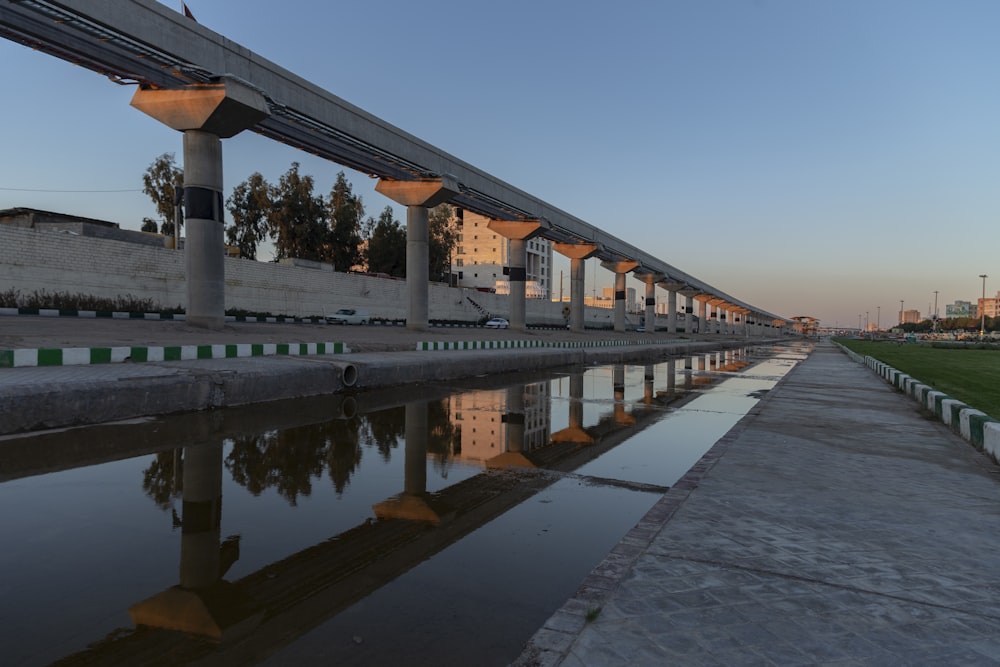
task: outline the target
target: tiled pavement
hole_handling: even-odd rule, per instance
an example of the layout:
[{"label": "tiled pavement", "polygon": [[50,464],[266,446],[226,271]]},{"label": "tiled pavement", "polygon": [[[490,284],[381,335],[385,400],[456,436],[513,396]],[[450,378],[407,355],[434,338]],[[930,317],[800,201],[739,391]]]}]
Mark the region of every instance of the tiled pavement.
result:
[{"label": "tiled pavement", "polygon": [[826,343],[795,369],[663,499],[534,637],[516,664],[573,667],[603,665],[1000,665],[1000,469],[941,423],[923,417],[917,404]]}]

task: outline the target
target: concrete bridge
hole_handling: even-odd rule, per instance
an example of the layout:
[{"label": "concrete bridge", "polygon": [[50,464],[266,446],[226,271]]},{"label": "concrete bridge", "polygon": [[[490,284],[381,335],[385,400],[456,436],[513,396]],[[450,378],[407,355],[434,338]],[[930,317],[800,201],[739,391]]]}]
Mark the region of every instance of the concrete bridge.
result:
[{"label": "concrete bridge", "polygon": [[[530,238],[547,238],[571,263],[571,330],[583,330],[584,259],[594,258],[615,275],[615,330],[625,330],[625,276],[630,272],[645,284],[645,325],[653,330],[657,286],[668,293],[669,331],[676,331],[677,296],[683,296],[685,313],[693,315],[697,301],[699,318],[708,332],[768,335],[788,327],[789,320],[742,301],[604,231],[494,177],[352,105],[154,0],[124,0],[114,3],[91,0],[0,0],[0,36],[103,74],[117,83],[138,85],[131,105],[184,134],[184,203],[187,221],[187,321],[211,329],[222,328],[224,315],[222,140],[248,129],[378,178],[376,190],[407,208],[407,254],[408,328],[425,329],[428,321],[428,208],[447,202],[489,217],[491,229],[510,241],[509,272],[512,328],[524,330],[526,245]],[[693,317],[684,318],[690,333]]]}]

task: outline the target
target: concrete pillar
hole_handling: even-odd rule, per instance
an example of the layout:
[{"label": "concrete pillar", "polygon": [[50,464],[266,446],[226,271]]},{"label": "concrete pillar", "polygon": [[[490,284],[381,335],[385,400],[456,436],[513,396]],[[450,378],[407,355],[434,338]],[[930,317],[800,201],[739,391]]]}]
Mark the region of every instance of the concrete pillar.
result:
[{"label": "concrete pillar", "polygon": [[709,324],[707,320],[707,301],[699,299],[698,304],[699,332],[704,334],[709,332]]},{"label": "concrete pillar", "polygon": [[656,314],[655,310],[656,302],[655,292],[656,286],[655,281],[650,277],[644,281],[646,286],[645,293],[644,326],[646,333],[655,333]]},{"label": "concrete pillar", "polygon": [[636,275],[645,285],[645,306],[643,316],[643,324],[646,332],[651,333],[655,332],[656,318],[656,301],[655,292],[656,284],[665,278],[662,274],[654,273],[644,273]]},{"label": "concrete pillar", "polygon": [[407,228],[406,277],[408,296],[407,327],[412,330],[426,330],[428,325],[429,278],[428,209],[448,201],[460,191],[456,180],[448,176],[438,179],[426,179],[411,181],[380,179],[375,190],[407,208]]},{"label": "concrete pillar", "polygon": [[527,241],[519,238],[509,238],[508,273],[510,308],[510,324],[513,329],[524,331],[526,327],[526,275],[527,253]]},{"label": "concrete pillar", "polygon": [[527,241],[551,226],[546,221],[538,220],[520,221],[490,220],[487,227],[509,241],[509,273],[508,278],[510,290],[510,325],[512,329],[524,331],[526,327],[526,294],[525,290]]},{"label": "concrete pillar", "polygon": [[614,262],[602,262],[603,267],[615,273],[614,330],[617,332],[625,332],[626,311],[625,307],[626,289],[625,284],[626,274],[637,267],[639,263],[629,260]]},{"label": "concrete pillar", "polygon": [[187,130],[183,134],[184,194],[184,206],[186,214],[186,237],[185,254],[187,278],[187,302],[186,322],[191,325],[216,330],[223,329],[225,310],[224,241],[223,168],[221,139],[214,134],[196,130]]},{"label": "concrete pillar", "polygon": [[268,103],[259,92],[238,82],[223,78],[219,82],[195,85],[176,90],[139,88],[129,104],[176,130],[184,132],[184,200],[187,230],[185,251],[187,288],[186,322],[194,326],[218,330],[223,328],[225,314],[223,185],[221,138],[228,138],[254,126],[269,115]]},{"label": "concrete pillar", "polygon": [[667,321],[668,333],[671,335],[675,335],[677,326],[677,292],[674,290],[668,290],[668,314]]},{"label": "concrete pillar", "polygon": [[597,244],[581,243],[553,243],[553,250],[569,258],[571,262],[570,269],[570,307],[569,330],[577,332],[583,331],[585,327],[585,260],[597,252],[601,248]]}]

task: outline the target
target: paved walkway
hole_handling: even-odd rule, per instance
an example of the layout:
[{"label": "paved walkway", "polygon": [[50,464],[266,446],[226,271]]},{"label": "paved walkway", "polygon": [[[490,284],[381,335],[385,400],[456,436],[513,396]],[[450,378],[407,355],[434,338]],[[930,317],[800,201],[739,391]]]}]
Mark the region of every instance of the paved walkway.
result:
[{"label": "paved walkway", "polygon": [[916,404],[826,342],[792,372],[674,488],[653,509],[533,638],[517,665],[607,666],[622,665],[1000,665],[1000,469],[941,423],[923,418]]}]

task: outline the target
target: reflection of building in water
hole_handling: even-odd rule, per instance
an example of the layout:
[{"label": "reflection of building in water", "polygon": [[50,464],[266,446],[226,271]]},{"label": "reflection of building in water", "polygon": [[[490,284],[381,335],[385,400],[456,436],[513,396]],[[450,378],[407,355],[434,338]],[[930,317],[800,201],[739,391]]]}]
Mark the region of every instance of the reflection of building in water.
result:
[{"label": "reflection of building in water", "polygon": [[[456,457],[468,461],[482,462],[508,450],[508,424],[512,407],[508,405],[507,389],[487,391],[475,391],[450,398],[450,410],[455,428],[460,430],[461,452],[455,452]],[[549,444],[551,425],[551,396],[549,382],[528,384],[523,386],[524,404],[524,437],[522,451],[528,451]]]}]

